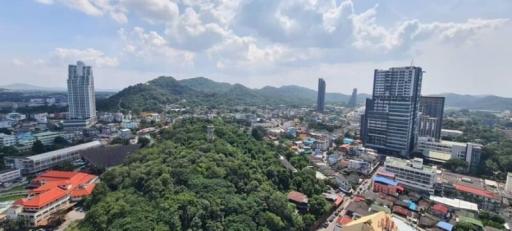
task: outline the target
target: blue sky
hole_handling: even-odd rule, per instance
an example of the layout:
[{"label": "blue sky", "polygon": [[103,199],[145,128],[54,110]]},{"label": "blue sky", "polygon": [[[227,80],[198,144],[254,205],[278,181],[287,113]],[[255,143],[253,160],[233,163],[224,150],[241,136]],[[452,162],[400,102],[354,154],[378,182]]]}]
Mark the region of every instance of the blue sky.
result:
[{"label": "blue sky", "polygon": [[424,94],[448,92],[512,96],[509,88],[512,84],[509,68],[512,64],[512,0],[434,0],[430,1],[396,0],[381,1],[291,0],[50,0],[20,0],[3,2],[0,11],[0,54],[1,85],[13,83],[28,83],[42,86],[65,87],[67,64],[82,60],[94,67],[96,87],[102,89],[118,89],[163,75],[170,75],[179,79],[200,76],[220,81],[244,84],[251,87],[276,86],[294,84],[314,88],[318,77],[326,79],[328,91],[349,93],[355,86],[362,92],[370,92],[373,69],[409,65],[414,58],[414,65],[422,66],[425,71],[423,87]]}]

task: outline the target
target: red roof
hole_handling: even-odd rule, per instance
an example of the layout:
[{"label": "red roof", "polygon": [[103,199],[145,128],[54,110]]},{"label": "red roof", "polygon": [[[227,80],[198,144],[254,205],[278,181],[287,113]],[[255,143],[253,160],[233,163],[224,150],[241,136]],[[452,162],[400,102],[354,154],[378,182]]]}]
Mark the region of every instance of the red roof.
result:
[{"label": "red roof", "polygon": [[78,172],[55,171],[51,170],[41,174],[32,181],[39,186],[29,192],[31,197],[20,200],[18,204],[28,207],[40,208],[59,199],[67,196],[82,197],[90,195],[95,187],[95,185],[92,181],[96,178],[96,176],[84,173]]},{"label": "red roof", "polygon": [[58,188],[53,188],[45,192],[32,197],[21,199],[21,203],[19,203],[25,207],[39,208],[58,200],[66,196],[68,196],[67,195],[66,191],[61,189],[57,187]]},{"label": "red roof", "polygon": [[292,191],[288,193],[288,200],[290,200],[299,203],[308,203],[308,199],[307,196],[302,193],[296,191]]},{"label": "red roof", "polygon": [[460,184],[453,184],[456,189],[456,190],[472,194],[480,196],[485,197],[492,199],[497,199],[496,195],[494,193],[484,190],[468,186]]},{"label": "red roof", "polygon": [[344,217],[340,217],[337,221],[338,224],[344,225],[352,221],[352,219],[348,216],[342,216]]},{"label": "red roof", "polygon": [[445,206],[441,204],[435,204],[431,209],[437,212],[445,214],[448,213],[448,208]]}]

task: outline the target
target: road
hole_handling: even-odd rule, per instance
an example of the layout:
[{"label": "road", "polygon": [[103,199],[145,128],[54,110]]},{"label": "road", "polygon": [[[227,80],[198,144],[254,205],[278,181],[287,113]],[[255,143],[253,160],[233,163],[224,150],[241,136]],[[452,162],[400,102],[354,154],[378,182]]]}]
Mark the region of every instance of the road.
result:
[{"label": "road", "polygon": [[[331,222],[329,222],[329,224],[327,228],[321,228],[317,230],[319,231],[332,231],[336,228],[338,218],[344,216],[346,211],[344,209],[352,202],[353,198],[353,196],[347,197],[349,196],[346,196],[341,206],[335,211],[331,215],[331,216],[335,216],[335,219]],[[373,174],[370,178],[364,179],[362,183],[357,187],[353,194],[353,195],[364,194],[369,188],[371,184],[371,179],[373,176]],[[336,214],[337,212],[339,212],[337,217]]]},{"label": "road", "polygon": [[76,210],[77,209],[73,209],[65,215],[65,221],[60,225],[56,231],[62,231],[67,230],[65,229],[74,222],[77,221],[79,221],[85,218],[85,212]]}]

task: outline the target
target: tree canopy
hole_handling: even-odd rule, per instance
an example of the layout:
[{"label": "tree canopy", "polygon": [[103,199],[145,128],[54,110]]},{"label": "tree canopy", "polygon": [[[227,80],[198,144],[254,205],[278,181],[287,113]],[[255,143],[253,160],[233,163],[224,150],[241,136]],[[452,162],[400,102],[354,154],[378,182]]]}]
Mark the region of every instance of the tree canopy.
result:
[{"label": "tree canopy", "polygon": [[[97,185],[92,197],[84,203],[89,210],[86,217],[77,228],[81,230],[306,230],[328,205],[320,195],[325,189],[324,183],[317,180],[312,170],[307,168],[293,175],[285,169],[278,160],[277,147],[263,141],[258,141],[235,126],[218,121],[211,122],[194,119],[179,122],[169,129],[164,129],[160,135],[161,139],[151,146],[144,148],[132,155],[124,165],[113,168],[102,175],[102,182]],[[291,190],[301,191],[311,197],[314,208],[312,213],[300,214],[296,212],[295,205],[287,201],[287,193]],[[216,140],[210,143],[206,141],[206,125],[214,123]]]}]

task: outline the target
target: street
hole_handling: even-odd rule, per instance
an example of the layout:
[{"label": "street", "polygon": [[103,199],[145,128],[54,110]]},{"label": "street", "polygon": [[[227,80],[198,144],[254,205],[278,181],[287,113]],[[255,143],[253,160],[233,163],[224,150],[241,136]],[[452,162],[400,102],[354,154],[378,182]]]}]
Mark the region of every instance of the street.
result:
[{"label": "street", "polygon": [[[357,187],[352,196],[348,196],[344,197],[344,200],[341,206],[332,213],[330,217],[335,215],[335,219],[331,222],[327,221],[325,222],[329,222],[329,224],[327,228],[321,228],[317,230],[320,231],[333,231],[335,228],[337,224],[337,220],[341,217],[345,215],[345,209],[352,201],[355,195],[363,194],[369,187],[371,183],[371,180],[377,171],[376,171],[368,178],[363,180],[363,182]],[[336,213],[338,213],[337,217]]]}]

